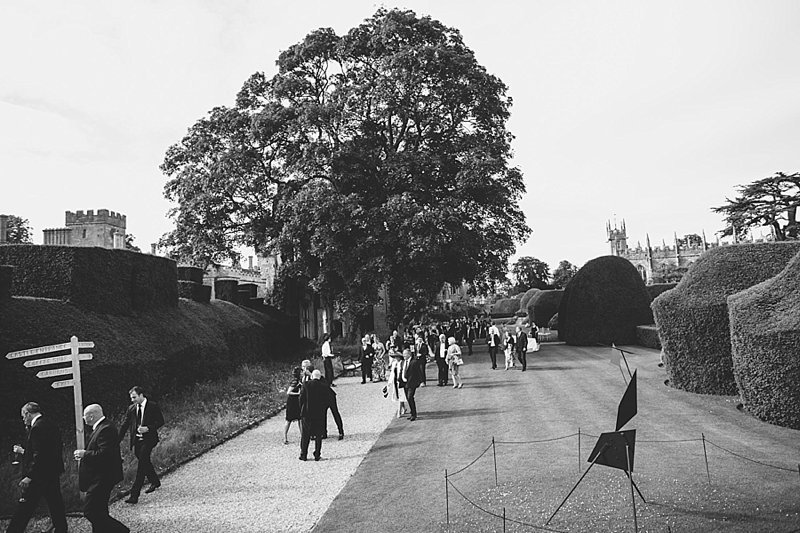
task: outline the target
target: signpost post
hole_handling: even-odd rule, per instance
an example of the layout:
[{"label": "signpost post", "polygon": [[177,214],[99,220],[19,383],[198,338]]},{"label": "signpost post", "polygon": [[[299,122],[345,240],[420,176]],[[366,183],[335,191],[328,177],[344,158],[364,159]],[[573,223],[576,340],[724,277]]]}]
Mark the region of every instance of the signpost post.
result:
[{"label": "signpost post", "polygon": [[72,387],[75,413],[76,448],[83,448],[85,444],[84,439],[84,432],[80,361],[92,360],[93,355],[89,353],[79,353],[80,348],[94,348],[94,343],[90,341],[84,342],[79,342],[76,336],[72,336],[69,343],[60,344],[34,348],[8,353],[5,357],[10,360],[63,351],[70,350],[70,354],[29,360],[25,361],[23,365],[27,368],[52,365],[70,362],[71,366],[39,371],[36,376],[42,379],[60,376],[72,376],[68,379],[52,382],[50,387],[57,388]]}]

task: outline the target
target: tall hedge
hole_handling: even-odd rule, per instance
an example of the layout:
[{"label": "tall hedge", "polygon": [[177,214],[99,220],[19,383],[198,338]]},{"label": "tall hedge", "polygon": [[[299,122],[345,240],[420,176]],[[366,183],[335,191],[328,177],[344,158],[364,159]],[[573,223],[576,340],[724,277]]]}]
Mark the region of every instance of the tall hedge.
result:
[{"label": "tall hedge", "polygon": [[733,371],[727,297],[777,275],[800,249],[800,242],[744,244],[719,247],[708,250],[693,264],[675,288],[660,295],[651,303],[665,356],[664,358],[671,386],[696,393],[730,395],[738,393]]},{"label": "tall hedge", "polygon": [[676,287],[678,283],[661,283],[657,284],[646,285],[646,288],[651,301],[653,300],[661,294]]},{"label": "tall hedge", "polygon": [[540,289],[536,288],[532,288],[525,292],[520,301],[520,310],[527,311],[528,305],[533,297],[541,291]]},{"label": "tall hedge", "polygon": [[11,297],[11,289],[13,273],[14,267],[10,265],[4,265],[0,264],[0,300],[7,299]]},{"label": "tall hedge", "polygon": [[530,300],[526,308],[529,323],[535,323],[539,328],[547,327],[550,320],[558,311],[564,292],[563,290],[545,290],[537,292]]},{"label": "tall hedge", "polygon": [[733,369],[736,384],[747,409],[760,419],[783,426],[800,429],[800,253],[791,260],[783,271],[773,278],[728,297]]},{"label": "tall hedge", "polygon": [[571,345],[620,344],[636,344],[635,326],[653,323],[649,305],[650,300],[641,277],[634,266],[628,260],[614,256],[604,256],[589,261],[577,272],[564,291],[559,308],[559,339]]},{"label": "tall hedge", "polygon": [[80,308],[103,313],[126,315],[150,309],[173,308],[178,305],[177,264],[170,259],[126,250],[85,247],[26,245],[0,245],[0,264],[14,265],[12,289],[12,295],[40,297],[67,301]]},{"label": "tall hedge", "polygon": [[520,299],[516,298],[509,298],[505,299],[500,299],[496,301],[491,311],[491,316],[496,317],[500,317],[513,316],[516,312],[520,310]]}]

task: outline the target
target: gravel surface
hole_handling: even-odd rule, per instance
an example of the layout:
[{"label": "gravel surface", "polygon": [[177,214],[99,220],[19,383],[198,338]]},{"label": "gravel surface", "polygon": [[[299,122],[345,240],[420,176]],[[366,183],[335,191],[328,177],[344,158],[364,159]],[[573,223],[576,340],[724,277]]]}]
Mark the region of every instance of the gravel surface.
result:
[{"label": "gravel surface", "polygon": [[[289,432],[290,445],[283,445],[284,411],[164,477],[161,488],[151,494],[142,494],[138,504],[132,505],[119,501],[111,506],[111,515],[127,525],[136,533],[215,532],[302,532],[311,530],[352,475],[394,415],[394,405],[381,396],[382,383],[360,384],[360,378],[337,378],[338,405],[344,421],[345,439],[337,441],[338,431],[330,415],[328,425],[329,438],[323,441],[321,462],[299,460],[299,431],[295,422]],[[80,533],[92,531],[88,520],[69,519],[70,532]],[[36,530],[32,523],[28,531]]]}]

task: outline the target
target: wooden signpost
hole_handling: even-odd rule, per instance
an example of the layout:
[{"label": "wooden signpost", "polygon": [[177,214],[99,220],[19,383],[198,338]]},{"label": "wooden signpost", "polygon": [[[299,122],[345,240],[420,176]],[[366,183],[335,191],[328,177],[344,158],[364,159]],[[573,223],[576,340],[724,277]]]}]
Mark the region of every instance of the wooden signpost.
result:
[{"label": "wooden signpost", "polygon": [[90,353],[78,353],[81,348],[87,349],[95,346],[92,341],[79,342],[76,336],[72,336],[69,343],[60,344],[34,348],[13,352],[6,354],[7,359],[17,359],[63,351],[70,350],[70,354],[27,360],[22,364],[27,368],[54,365],[64,363],[71,363],[70,367],[55,368],[39,371],[36,376],[42,379],[61,376],[72,376],[68,379],[52,382],[50,387],[57,388],[73,387],[73,394],[75,414],[76,444],[78,449],[85,446],[80,365],[80,361],[91,360],[94,356]]}]

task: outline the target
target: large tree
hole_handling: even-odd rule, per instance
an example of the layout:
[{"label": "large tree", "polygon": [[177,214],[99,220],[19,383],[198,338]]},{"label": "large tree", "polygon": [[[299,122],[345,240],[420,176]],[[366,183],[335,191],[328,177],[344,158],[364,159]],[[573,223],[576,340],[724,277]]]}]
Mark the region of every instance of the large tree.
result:
[{"label": "large tree", "polygon": [[6,237],[7,243],[14,244],[31,244],[33,231],[28,220],[18,216],[13,215],[9,215],[7,220]]},{"label": "large tree", "polygon": [[577,267],[567,260],[562,260],[553,272],[552,277],[553,284],[557,289],[565,288],[578,271]]},{"label": "large tree", "polygon": [[723,214],[729,226],[720,232],[724,235],[733,235],[735,230],[737,237],[747,228],[770,226],[776,239],[781,241],[800,237],[800,222],[797,218],[797,210],[800,205],[800,173],[786,174],[779,172],[774,176],[764,178],[738,188],[738,196],[732,200],[726,197],[726,204],[711,209],[717,213]]},{"label": "large tree", "polygon": [[376,301],[379,286],[387,286],[395,311],[427,306],[446,281],[457,286],[463,279],[483,288],[504,277],[507,260],[529,231],[517,203],[525,189],[520,171],[509,166],[511,134],[505,129],[511,103],[504,84],[479,65],[457,30],[409,11],[383,9],[343,36],[321,28],[280,54],[277,74],[269,80],[259,72],[246,81],[233,108],[218,108],[195,125],[181,143],[169,149],[162,169],[170,177],[165,194],[178,204],[172,214],[178,227],[164,242],[200,262],[232,254],[243,243],[264,251],[276,246],[284,257],[283,277],[307,279],[315,289],[355,307]]},{"label": "large tree", "polygon": [[525,256],[520,258],[513,264],[511,273],[514,281],[514,290],[519,293],[533,288],[544,289],[548,287],[549,273],[549,266],[544,262],[531,256]]}]

